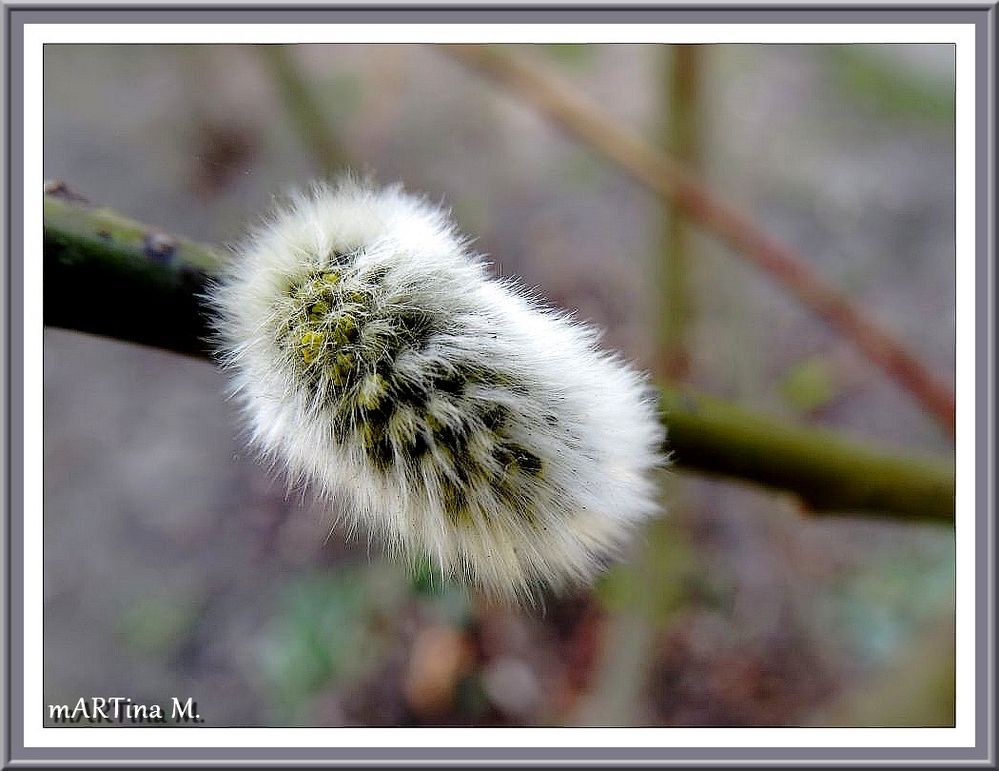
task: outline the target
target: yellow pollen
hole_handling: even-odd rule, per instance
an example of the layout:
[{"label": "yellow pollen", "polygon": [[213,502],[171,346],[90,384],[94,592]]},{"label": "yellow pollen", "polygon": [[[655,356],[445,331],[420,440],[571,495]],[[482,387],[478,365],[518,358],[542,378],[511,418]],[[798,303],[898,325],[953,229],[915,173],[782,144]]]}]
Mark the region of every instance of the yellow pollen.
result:
[{"label": "yellow pollen", "polygon": [[320,333],[310,330],[302,334],[299,340],[299,352],[303,361],[307,364],[312,363],[323,349],[325,341],[324,338]]}]

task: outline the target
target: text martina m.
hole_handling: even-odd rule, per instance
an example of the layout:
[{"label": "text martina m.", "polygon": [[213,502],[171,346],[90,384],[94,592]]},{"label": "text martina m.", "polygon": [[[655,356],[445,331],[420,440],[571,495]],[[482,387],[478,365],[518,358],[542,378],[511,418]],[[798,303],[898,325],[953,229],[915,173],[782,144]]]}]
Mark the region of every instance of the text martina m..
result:
[{"label": "text martina m.", "polygon": [[197,710],[197,704],[191,696],[183,701],[177,697],[171,697],[169,705],[151,704],[140,704],[127,697],[117,696],[113,697],[82,697],[72,704],[47,704],[49,719],[57,723],[105,723],[159,724],[170,723],[183,723],[194,724],[204,722]]}]

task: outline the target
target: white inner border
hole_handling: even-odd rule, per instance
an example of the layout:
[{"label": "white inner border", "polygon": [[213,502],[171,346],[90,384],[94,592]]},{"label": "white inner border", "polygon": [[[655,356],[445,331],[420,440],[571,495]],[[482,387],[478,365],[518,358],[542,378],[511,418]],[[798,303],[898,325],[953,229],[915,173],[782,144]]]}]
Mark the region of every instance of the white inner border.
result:
[{"label": "white inner border", "polygon": [[[726,25],[553,25],[369,25],[245,25],[127,24],[45,25],[25,25],[24,200],[25,204],[24,445],[24,745],[28,747],[142,747],[168,744],[177,747],[560,747],[974,747],[975,653],[975,363],[975,42],[973,25]],[[165,735],[162,729],[50,728],[43,727],[42,658],[43,577],[42,524],[42,337],[43,321],[42,260],[43,100],[42,95],[43,45],[47,43],[293,43],[543,42],[612,43],[956,43],[957,294],[957,494],[956,509],[957,587],[957,711],[955,728],[915,729],[868,729],[500,728],[173,728]]]}]

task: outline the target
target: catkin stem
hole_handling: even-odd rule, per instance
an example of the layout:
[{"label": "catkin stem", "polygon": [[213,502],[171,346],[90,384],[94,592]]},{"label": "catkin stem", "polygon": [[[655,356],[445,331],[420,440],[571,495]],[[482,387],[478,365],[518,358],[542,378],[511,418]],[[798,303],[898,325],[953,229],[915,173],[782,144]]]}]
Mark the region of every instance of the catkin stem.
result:
[{"label": "catkin stem", "polygon": [[[879,449],[830,431],[785,423],[685,389],[662,388],[661,409],[668,433],[668,448],[677,469],[741,479],[795,494],[814,513],[875,514],[906,521],[953,522],[955,474],[952,459],[912,457]],[[98,334],[190,355],[209,356],[209,324],[200,300],[206,284],[221,262],[221,254],[212,248],[166,234],[106,209],[88,207],[67,195],[64,187],[50,184],[44,207],[44,324]]]}]

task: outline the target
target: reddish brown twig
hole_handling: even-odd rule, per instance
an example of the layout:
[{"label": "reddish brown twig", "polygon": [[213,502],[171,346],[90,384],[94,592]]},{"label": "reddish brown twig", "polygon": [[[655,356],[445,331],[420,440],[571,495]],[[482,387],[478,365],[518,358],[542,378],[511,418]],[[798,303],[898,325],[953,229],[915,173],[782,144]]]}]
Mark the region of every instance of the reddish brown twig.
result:
[{"label": "reddish brown twig", "polygon": [[795,250],[772,236],[740,212],[719,199],[677,163],[640,138],[628,132],[580,96],[571,86],[522,57],[487,46],[469,45],[445,45],[439,49],[506,86],[573,135],[616,164],[649,189],[671,202],[686,218],[713,233],[794,293],[801,301],[852,342],[871,360],[910,392],[941,425],[953,435],[955,402],[952,388],[926,368],[916,356],[853,303],[850,298],[818,275]]}]

